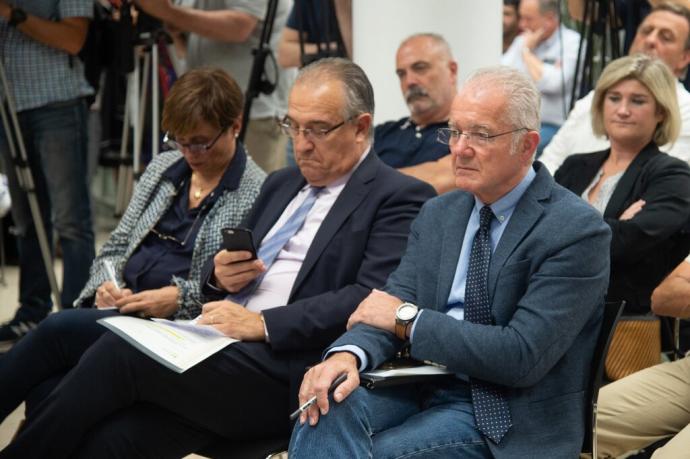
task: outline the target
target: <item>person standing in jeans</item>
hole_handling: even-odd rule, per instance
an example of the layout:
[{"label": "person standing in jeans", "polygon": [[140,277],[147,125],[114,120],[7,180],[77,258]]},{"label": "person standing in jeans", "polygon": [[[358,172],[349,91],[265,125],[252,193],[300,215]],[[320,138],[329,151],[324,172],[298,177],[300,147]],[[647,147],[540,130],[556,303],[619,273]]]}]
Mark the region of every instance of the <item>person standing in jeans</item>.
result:
[{"label": "person standing in jeans", "polygon": [[[84,97],[94,92],[83,77],[83,65],[77,55],[84,43],[93,6],[89,0],[0,0],[0,54],[14,98],[29,164],[35,184],[35,190],[50,243],[53,227],[57,233],[63,254],[64,268],[61,302],[64,307],[70,307],[86,282],[94,255],[94,238],[86,171],[87,139],[87,109]],[[8,348],[49,314],[52,307],[50,286],[42,259],[33,219],[26,195],[20,187],[10,154],[4,127],[0,126],[0,151],[9,184],[18,246],[20,274],[19,307],[13,319],[0,326],[0,351]]]}]

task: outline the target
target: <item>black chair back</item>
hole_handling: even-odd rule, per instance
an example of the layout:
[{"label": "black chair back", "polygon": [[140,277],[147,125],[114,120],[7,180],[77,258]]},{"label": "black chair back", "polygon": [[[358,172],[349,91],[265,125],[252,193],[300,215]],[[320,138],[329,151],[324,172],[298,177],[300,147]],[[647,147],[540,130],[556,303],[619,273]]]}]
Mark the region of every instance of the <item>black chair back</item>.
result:
[{"label": "black chair back", "polygon": [[606,357],[616,325],[624,307],[625,301],[605,302],[601,329],[597,341],[593,356],[590,377],[590,382],[587,399],[589,409],[585,417],[585,433],[582,450],[583,453],[591,453],[593,458],[597,458],[596,435],[596,428],[597,406],[599,391],[603,384]]}]

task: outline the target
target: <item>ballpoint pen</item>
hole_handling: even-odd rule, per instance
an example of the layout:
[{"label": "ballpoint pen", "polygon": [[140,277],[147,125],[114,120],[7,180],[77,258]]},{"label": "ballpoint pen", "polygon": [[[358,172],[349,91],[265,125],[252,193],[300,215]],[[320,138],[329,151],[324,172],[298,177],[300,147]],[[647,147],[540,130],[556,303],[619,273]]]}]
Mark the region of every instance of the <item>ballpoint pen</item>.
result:
[{"label": "ballpoint pen", "polygon": [[102,261],[107,274],[110,280],[114,285],[117,290],[120,290],[112,263],[110,262],[111,261],[106,259]]},{"label": "ballpoint pen", "polygon": [[[296,410],[290,415],[290,421],[294,420],[303,412],[316,402],[317,398],[315,395],[303,404]],[[328,390],[328,394],[332,394],[337,387],[348,378],[346,373],[342,373],[333,381]]]}]

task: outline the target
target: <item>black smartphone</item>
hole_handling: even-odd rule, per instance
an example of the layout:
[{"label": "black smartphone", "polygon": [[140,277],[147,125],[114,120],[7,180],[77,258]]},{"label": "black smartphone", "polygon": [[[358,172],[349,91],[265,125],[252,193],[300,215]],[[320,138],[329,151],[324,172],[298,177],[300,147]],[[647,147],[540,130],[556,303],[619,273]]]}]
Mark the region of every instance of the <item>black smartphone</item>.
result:
[{"label": "black smartphone", "polygon": [[251,229],[235,227],[233,228],[225,228],[221,229],[223,241],[222,247],[229,251],[249,251],[252,255],[252,260],[257,258],[257,254],[256,247],[253,240],[253,235]]}]

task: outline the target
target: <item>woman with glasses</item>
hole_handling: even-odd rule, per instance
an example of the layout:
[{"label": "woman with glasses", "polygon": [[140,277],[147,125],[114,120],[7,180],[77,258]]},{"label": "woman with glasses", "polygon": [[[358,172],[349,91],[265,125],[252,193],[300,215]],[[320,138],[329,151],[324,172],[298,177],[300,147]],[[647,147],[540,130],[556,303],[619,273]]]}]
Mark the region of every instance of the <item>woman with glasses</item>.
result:
[{"label": "woman with glasses", "polygon": [[51,315],[0,358],[0,422],[23,401],[27,400],[27,417],[30,418],[32,405],[46,395],[106,329],[96,322],[99,318],[120,313],[146,317],[191,318],[200,313],[202,300],[200,280],[203,263],[216,253],[221,243],[221,228],[239,225],[250,209],[266,175],[245,152],[243,145],[236,140],[241,124],[243,94],[235,81],[221,70],[197,69],[184,74],[173,86],[165,103],[161,123],[172,150],[156,156],[143,173],[122,219],[91,266],[90,278],[74,305],[84,308],[67,310]]},{"label": "woman with glasses", "polygon": [[680,117],[676,94],[676,81],[668,68],[662,61],[641,55],[633,55],[612,61],[604,70],[596,86],[592,108],[592,123],[594,132],[608,137],[611,145],[609,149],[594,153],[571,155],[555,174],[556,181],[582,197],[600,211],[612,230],[610,283],[607,300],[626,300],[625,312],[631,314],[643,314],[650,311],[651,292],[660,282],[688,253],[688,237],[684,231],[690,216],[690,169],[686,163],[659,151],[657,146],[675,142],[679,132]]}]

